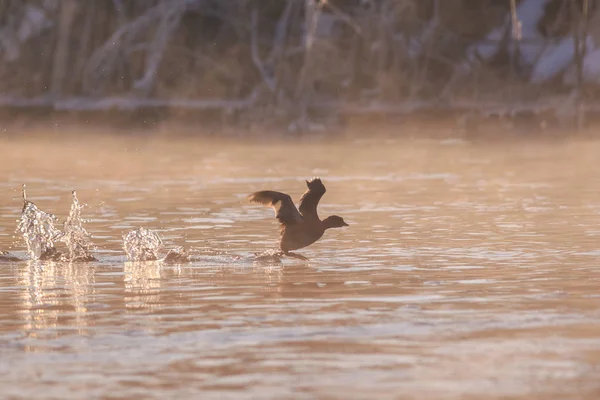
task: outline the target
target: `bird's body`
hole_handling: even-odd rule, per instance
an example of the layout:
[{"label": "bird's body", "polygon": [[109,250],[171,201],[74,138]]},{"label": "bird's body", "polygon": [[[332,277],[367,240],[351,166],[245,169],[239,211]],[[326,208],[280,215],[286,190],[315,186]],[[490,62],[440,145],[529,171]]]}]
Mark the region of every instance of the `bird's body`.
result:
[{"label": "bird's body", "polygon": [[290,253],[290,251],[300,249],[308,246],[320,239],[323,235],[326,229],[337,227],[348,226],[340,216],[330,216],[324,220],[320,220],[317,213],[317,207],[320,199],[326,191],[325,187],[319,178],[314,178],[307,182],[308,189],[301,198],[298,210],[290,196],[284,193],[273,191],[261,191],[251,194],[247,199],[252,202],[273,207],[280,224],[281,231],[280,248],[284,254],[304,259],[304,257]]},{"label": "bird's body", "polygon": [[323,236],[325,229],[319,224],[312,221],[304,221],[304,222],[288,226],[283,225],[282,229],[280,245],[281,249],[284,253],[294,250],[297,250],[309,246],[318,240]]}]

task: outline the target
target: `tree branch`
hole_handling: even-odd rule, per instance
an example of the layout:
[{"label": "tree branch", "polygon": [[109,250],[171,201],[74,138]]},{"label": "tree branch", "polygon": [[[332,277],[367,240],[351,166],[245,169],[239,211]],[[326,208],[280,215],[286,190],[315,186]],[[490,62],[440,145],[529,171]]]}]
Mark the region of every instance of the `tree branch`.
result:
[{"label": "tree branch", "polygon": [[251,54],[253,62],[260,73],[262,77],[264,82],[272,93],[275,93],[276,89],[276,84],[273,78],[268,73],[264,64],[261,59],[259,54],[258,43],[258,27],[257,29],[258,21],[258,10],[254,8],[251,14]]}]

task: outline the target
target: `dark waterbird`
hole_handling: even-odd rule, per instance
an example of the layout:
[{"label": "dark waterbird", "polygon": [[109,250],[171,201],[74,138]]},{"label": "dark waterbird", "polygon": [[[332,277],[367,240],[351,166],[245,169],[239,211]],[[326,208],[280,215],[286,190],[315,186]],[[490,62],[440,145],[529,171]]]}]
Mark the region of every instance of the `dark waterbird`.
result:
[{"label": "dark waterbird", "polygon": [[289,195],[284,193],[273,191],[258,191],[247,197],[250,202],[273,207],[280,224],[281,237],[280,242],[280,250],[286,255],[304,260],[308,258],[290,251],[306,247],[319,240],[327,229],[349,226],[341,217],[334,215],[321,220],[318,216],[317,209],[319,201],[326,191],[325,187],[319,178],[314,178],[306,182],[308,190],[302,195],[298,210]]}]

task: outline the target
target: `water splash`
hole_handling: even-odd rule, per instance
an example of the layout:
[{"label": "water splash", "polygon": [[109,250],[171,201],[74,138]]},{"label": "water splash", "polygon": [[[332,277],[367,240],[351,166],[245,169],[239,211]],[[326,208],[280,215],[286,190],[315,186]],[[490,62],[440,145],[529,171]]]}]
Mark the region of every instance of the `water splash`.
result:
[{"label": "water splash", "polygon": [[127,233],[123,238],[124,242],[123,247],[130,261],[148,261],[157,260],[159,257],[159,250],[162,248],[163,244],[161,239],[157,232],[141,227]]},{"label": "water splash", "polygon": [[23,186],[22,192],[24,204],[21,215],[18,221],[17,232],[21,234],[27,247],[27,252],[30,258],[34,260],[55,260],[60,259],[61,255],[55,248],[55,242],[59,240],[63,237],[63,233],[53,225],[57,218],[52,214],[46,213],[38,208],[34,203],[27,200],[25,184]]},{"label": "water splash", "polygon": [[262,253],[255,253],[255,256],[253,260],[254,262],[263,263],[272,263],[281,264],[282,254],[280,250],[266,250]]},{"label": "water splash", "polygon": [[178,264],[188,262],[190,262],[192,258],[188,251],[187,251],[181,246],[174,249],[169,250],[169,251],[163,260],[166,263],[174,264]]},{"label": "water splash", "polygon": [[21,259],[17,257],[12,255],[6,251],[0,251],[0,262],[13,262],[22,261]]},{"label": "water splash", "polygon": [[64,231],[63,236],[61,239],[67,246],[69,253],[69,261],[95,261],[96,259],[91,255],[91,251],[95,250],[95,246],[90,241],[91,236],[82,225],[84,221],[81,217],[81,211],[84,206],[79,203],[75,190],[72,191],[72,203],[69,215],[64,223]]}]

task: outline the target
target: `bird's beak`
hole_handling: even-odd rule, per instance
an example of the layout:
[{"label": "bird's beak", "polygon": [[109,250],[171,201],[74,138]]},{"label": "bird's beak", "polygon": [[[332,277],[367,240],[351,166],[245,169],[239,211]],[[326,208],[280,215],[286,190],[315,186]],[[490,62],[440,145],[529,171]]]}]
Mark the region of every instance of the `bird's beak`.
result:
[{"label": "bird's beak", "polygon": [[348,225],[345,221],[343,226],[349,226],[349,223]]}]

